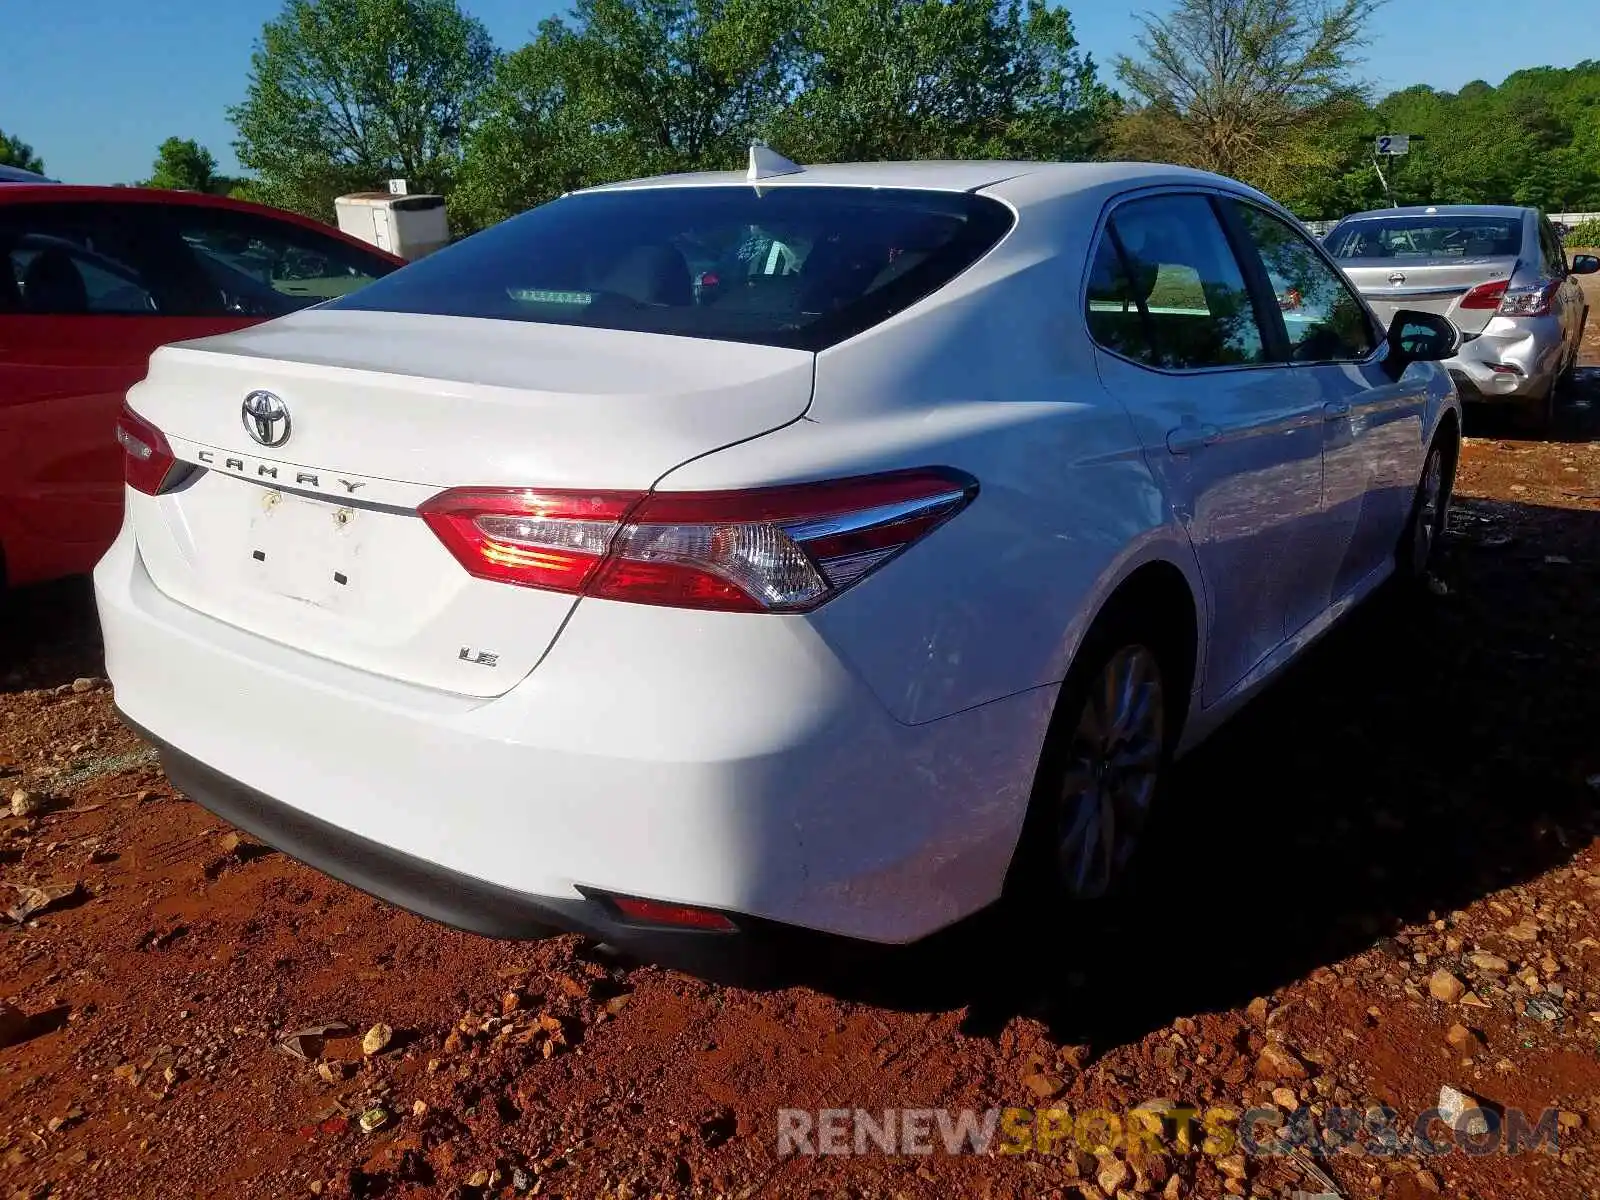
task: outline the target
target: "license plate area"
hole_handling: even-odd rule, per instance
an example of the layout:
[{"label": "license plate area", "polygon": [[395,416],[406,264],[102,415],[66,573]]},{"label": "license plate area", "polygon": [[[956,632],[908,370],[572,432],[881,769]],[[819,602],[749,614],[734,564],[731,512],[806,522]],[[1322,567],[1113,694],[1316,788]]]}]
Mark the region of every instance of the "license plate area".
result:
[{"label": "license plate area", "polygon": [[246,544],[245,572],[261,589],[323,608],[343,607],[358,584],[360,552],[364,529],[363,515],[357,508],[301,498],[269,489],[263,493],[251,519]]}]

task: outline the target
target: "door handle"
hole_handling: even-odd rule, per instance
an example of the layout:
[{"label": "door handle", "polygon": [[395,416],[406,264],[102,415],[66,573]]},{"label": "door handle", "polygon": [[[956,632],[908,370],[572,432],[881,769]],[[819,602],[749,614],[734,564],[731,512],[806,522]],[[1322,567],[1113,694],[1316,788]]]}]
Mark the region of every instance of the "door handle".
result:
[{"label": "door handle", "polygon": [[1330,421],[1350,416],[1352,409],[1350,401],[1330,401],[1323,404],[1323,411],[1324,419]]},{"label": "door handle", "polygon": [[1221,438],[1221,431],[1215,426],[1207,424],[1191,424],[1187,423],[1168,433],[1167,444],[1170,452],[1176,455],[1186,454],[1213,444]]}]

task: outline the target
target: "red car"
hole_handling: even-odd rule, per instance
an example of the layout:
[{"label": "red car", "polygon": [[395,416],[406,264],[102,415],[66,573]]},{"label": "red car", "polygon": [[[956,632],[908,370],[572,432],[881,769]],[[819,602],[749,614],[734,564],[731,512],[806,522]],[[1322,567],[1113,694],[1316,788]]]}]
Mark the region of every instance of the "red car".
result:
[{"label": "red car", "polygon": [[0,182],[0,585],[33,583],[89,571],[118,532],[122,510],[122,452],[115,440],[115,426],[125,391],[143,377],[151,352],[162,344],[236,330],[350,291],[403,265],[402,260],[306,218],[270,208],[213,196],[147,189],[76,186],[44,182]]}]

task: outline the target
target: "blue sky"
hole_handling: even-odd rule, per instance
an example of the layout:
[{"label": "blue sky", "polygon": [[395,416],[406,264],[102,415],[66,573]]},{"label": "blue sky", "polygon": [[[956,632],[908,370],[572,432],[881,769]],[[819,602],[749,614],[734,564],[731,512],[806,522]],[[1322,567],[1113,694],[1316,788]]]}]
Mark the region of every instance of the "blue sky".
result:
[{"label": "blue sky", "polygon": [[[168,136],[194,137],[213,151],[225,172],[237,170],[225,109],[243,97],[250,53],[263,23],[279,11],[279,0],[0,0],[0,128],[33,144],[53,176],[77,183],[129,182],[148,175],[157,144]],[[1513,70],[1536,65],[1570,66],[1586,58],[1600,58],[1600,23],[1594,19],[1593,0],[1546,0],[1520,18],[1503,0],[1392,0],[1375,21],[1364,73],[1384,91],[1418,82],[1452,90],[1478,77],[1497,83]],[[1100,64],[1106,78],[1115,53],[1131,51],[1138,23],[1126,0],[1068,0],[1081,42]],[[497,42],[506,49],[524,43],[544,16],[567,9],[569,0],[464,0],[464,7],[484,21]],[[1165,8],[1163,0],[1149,0],[1132,11]]]}]

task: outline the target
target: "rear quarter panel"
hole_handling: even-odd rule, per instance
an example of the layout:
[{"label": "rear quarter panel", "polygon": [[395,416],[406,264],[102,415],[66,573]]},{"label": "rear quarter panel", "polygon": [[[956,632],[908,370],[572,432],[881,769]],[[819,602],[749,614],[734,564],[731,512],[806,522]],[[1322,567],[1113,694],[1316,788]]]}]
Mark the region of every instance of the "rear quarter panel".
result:
[{"label": "rear quarter panel", "polygon": [[923,465],[954,466],[978,477],[981,493],[968,509],[808,619],[856,670],[898,720],[918,724],[1031,688],[1058,686],[1090,621],[1119,581],[1152,558],[1172,561],[1189,578],[1198,610],[1204,607],[1188,541],[1173,520],[1146,465],[1127,414],[1100,386],[1078,308],[1083,252],[1076,203],[1033,209],[996,251],[927,301],[818,356],[815,397],[804,421],[694,461],[668,474],[657,486],[666,491],[757,486]]}]

